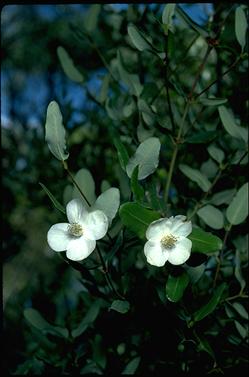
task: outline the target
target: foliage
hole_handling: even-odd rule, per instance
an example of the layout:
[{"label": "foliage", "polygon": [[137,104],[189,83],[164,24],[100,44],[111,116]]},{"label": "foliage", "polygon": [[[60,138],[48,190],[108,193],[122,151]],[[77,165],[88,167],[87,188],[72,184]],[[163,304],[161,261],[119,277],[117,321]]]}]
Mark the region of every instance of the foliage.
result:
[{"label": "foliage", "polygon": [[[230,6],[221,3],[214,6],[213,14],[202,26],[193,21],[179,4],[144,6],[143,10],[136,4],[127,4],[127,10],[116,12],[111,5],[92,4],[72,17],[29,25],[22,24],[23,31],[30,29],[21,49],[14,49],[6,35],[4,45],[6,53],[4,68],[40,69],[50,76],[55,70],[66,85],[50,85],[51,91],[44,106],[42,118],[43,132],[18,125],[18,109],[12,109],[17,113],[16,126],[2,129],[3,149],[10,154],[3,159],[4,213],[5,250],[6,254],[4,277],[6,281],[5,317],[6,355],[6,370],[12,374],[85,374],[192,375],[222,374],[241,371],[246,376],[248,344],[248,312],[245,304],[248,297],[248,266],[246,221],[248,214],[248,184],[246,176],[248,161],[248,133],[245,126],[248,109],[247,92],[244,84],[248,67],[246,34],[247,30],[246,17],[248,9],[245,5],[234,4]],[[98,242],[98,248],[85,260],[77,262],[67,259],[64,252],[55,253],[47,248],[46,233],[52,224],[65,221],[65,206],[72,199],[80,196],[91,209],[102,209],[107,215],[110,227],[107,236]],[[166,265],[160,268],[148,265],[143,251],[146,229],[153,220],[182,214],[194,225],[189,238],[192,242],[192,253],[186,263],[180,266]],[[80,121],[75,116],[76,108],[66,95],[77,88],[81,94]],[[46,30],[29,61],[25,51],[38,36]],[[15,269],[22,278],[11,295],[7,290],[12,285]],[[99,71],[98,88],[94,92],[89,84],[91,76]],[[26,167],[19,169],[17,162],[22,158]]]}]

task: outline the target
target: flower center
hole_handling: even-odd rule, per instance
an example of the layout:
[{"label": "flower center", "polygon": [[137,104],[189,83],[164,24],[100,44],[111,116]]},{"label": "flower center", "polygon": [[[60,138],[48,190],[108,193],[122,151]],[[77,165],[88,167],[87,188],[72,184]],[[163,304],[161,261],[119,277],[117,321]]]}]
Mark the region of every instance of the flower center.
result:
[{"label": "flower center", "polygon": [[171,234],[169,234],[165,236],[161,239],[161,243],[164,248],[169,249],[173,248],[177,240],[178,239]]},{"label": "flower center", "polygon": [[79,237],[83,235],[83,229],[81,225],[76,223],[75,223],[68,225],[68,232],[72,235],[78,237]]}]

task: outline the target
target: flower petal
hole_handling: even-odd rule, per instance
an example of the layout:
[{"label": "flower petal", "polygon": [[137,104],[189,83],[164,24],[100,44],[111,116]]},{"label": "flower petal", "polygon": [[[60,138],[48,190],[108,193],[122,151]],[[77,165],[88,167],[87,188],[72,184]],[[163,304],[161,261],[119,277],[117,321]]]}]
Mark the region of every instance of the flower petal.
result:
[{"label": "flower petal", "polygon": [[104,212],[100,210],[95,210],[97,211],[90,212],[87,216],[84,222],[83,229],[84,227],[84,234],[87,238],[92,240],[96,240],[100,239],[104,237],[108,229],[108,219]]},{"label": "flower petal", "polygon": [[163,266],[167,260],[169,255],[168,251],[162,249],[160,243],[156,242],[147,241],[144,247],[144,253],[147,259],[147,262],[151,264],[152,265],[159,267]]},{"label": "flower petal", "polygon": [[158,241],[162,238],[163,234],[169,230],[170,224],[169,219],[167,218],[161,218],[161,219],[153,221],[149,226],[147,229],[146,234],[146,238],[149,240],[154,241]]},{"label": "flower petal", "polygon": [[173,249],[169,251],[168,260],[171,264],[175,265],[179,265],[185,263],[190,256],[192,244],[191,240],[187,239],[188,238],[183,238],[183,239],[179,241]]},{"label": "flower petal", "polygon": [[82,201],[79,199],[73,199],[67,204],[66,209],[67,216],[70,223],[79,223],[83,222],[85,217],[87,216],[88,212]]},{"label": "flower petal", "polygon": [[58,252],[66,250],[67,246],[71,239],[71,238],[68,232],[68,226],[71,224],[65,223],[59,223],[50,227],[50,228],[47,234],[47,241],[49,245],[53,250]]},{"label": "flower petal", "polygon": [[171,232],[176,236],[180,236],[187,237],[192,231],[192,225],[191,221],[184,221],[186,218],[186,216],[185,216],[177,215],[179,216],[175,216],[175,217],[172,221],[172,225]]},{"label": "flower petal", "polygon": [[87,239],[84,236],[79,238],[73,239],[72,238],[67,247],[67,253],[66,251],[67,258],[75,261],[82,260],[88,257],[92,252],[95,248],[96,244],[96,241]]}]

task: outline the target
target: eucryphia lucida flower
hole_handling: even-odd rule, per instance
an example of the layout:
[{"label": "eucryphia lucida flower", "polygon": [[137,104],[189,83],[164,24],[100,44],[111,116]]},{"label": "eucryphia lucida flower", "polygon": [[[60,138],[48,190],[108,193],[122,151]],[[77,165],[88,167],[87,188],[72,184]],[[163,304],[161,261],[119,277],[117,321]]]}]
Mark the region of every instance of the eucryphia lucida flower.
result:
[{"label": "eucryphia lucida flower", "polygon": [[192,231],[192,226],[191,221],[185,221],[187,216],[178,215],[178,216],[167,218],[162,218],[151,223],[147,229],[146,234],[147,241],[144,247],[144,252],[148,263],[155,266],[160,267],[164,265],[167,261],[174,265],[179,265],[185,263],[190,256],[192,243],[187,237]]},{"label": "eucryphia lucida flower", "polygon": [[82,201],[79,199],[73,199],[67,204],[66,209],[67,216],[69,223],[59,223],[52,226],[49,230],[47,236],[47,240],[50,247],[57,252],[66,251],[67,258],[75,261],[82,260],[88,257],[95,248],[96,246],[96,241],[104,237],[107,232],[108,226],[108,219],[102,210],[96,210],[92,212],[88,212]]}]

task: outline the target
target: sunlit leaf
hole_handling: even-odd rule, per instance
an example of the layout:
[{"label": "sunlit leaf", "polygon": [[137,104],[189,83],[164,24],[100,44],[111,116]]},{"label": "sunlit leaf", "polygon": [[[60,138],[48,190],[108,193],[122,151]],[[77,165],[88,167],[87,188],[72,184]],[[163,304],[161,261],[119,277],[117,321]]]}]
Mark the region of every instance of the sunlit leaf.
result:
[{"label": "sunlit leaf", "polygon": [[235,196],[230,204],[227,209],[226,214],[228,220],[231,224],[236,225],[240,224],[241,223],[247,218],[248,214],[248,182],[247,182],[238,190]]},{"label": "sunlit leaf", "polygon": [[39,182],[39,183],[49,197],[56,209],[57,209],[64,214],[66,214],[66,212],[64,208],[53,195],[46,187],[45,185]]},{"label": "sunlit leaf", "polygon": [[224,217],[222,212],[213,206],[208,204],[197,211],[198,216],[209,226],[214,229],[222,229],[224,225]]},{"label": "sunlit leaf", "polygon": [[218,109],[220,117],[221,120],[224,127],[229,134],[233,137],[244,140],[247,144],[248,140],[248,130],[236,124],[233,114],[232,114],[230,110],[229,112],[225,106],[219,106]]},{"label": "sunlit leaf", "polygon": [[[90,204],[91,205],[93,205],[96,199],[95,192],[95,183],[91,174],[89,170],[82,168],[76,174],[74,178],[84,195]],[[78,188],[74,186],[73,191],[73,198],[78,198],[82,200],[87,208],[90,206],[88,204],[82,196]]]},{"label": "sunlit leaf", "polygon": [[117,212],[120,204],[120,193],[118,188],[111,187],[105,191],[99,196],[94,204],[91,208],[92,211],[96,210],[100,210],[104,212],[108,218],[109,223],[110,225]]},{"label": "sunlit leaf", "polygon": [[220,163],[224,160],[225,156],[225,155],[222,149],[221,149],[217,147],[213,144],[209,145],[207,149],[210,155],[213,159],[219,163]]},{"label": "sunlit leaf", "polygon": [[58,160],[63,161],[69,157],[69,153],[66,152],[66,147],[65,136],[66,132],[62,122],[62,115],[59,107],[57,102],[53,101],[48,104],[47,112],[45,128],[45,139],[51,152]]},{"label": "sunlit leaf", "polygon": [[222,191],[221,191],[215,194],[211,197],[209,201],[214,205],[229,204],[231,201],[235,193],[235,189],[230,189]]},{"label": "sunlit leaf", "polygon": [[155,171],[158,165],[159,161],[159,154],[161,145],[159,139],[154,137],[151,137],[139,145],[134,155],[130,158],[126,168],[127,173],[130,178],[134,169],[137,165],[139,166],[138,179],[140,180],[145,178],[151,174]]},{"label": "sunlit leaf", "polygon": [[128,31],[129,37],[130,37],[132,42],[139,51],[147,50],[151,50],[152,48],[150,44],[147,40],[143,33],[135,26],[136,25],[131,24],[129,25],[128,26]]},{"label": "sunlit leaf", "polygon": [[137,236],[143,239],[145,236],[146,231],[151,222],[156,220],[160,218],[160,216],[157,212],[144,208],[140,204],[136,203],[126,203],[120,206],[119,214],[122,222],[128,228],[132,231],[137,234]]},{"label": "sunlit leaf", "polygon": [[179,168],[182,172],[184,174],[190,179],[198,184],[198,185],[204,192],[208,191],[211,185],[211,183],[199,170],[195,169],[192,168],[184,164],[179,164]]},{"label": "sunlit leaf", "polygon": [[176,277],[171,275],[168,276],[168,279],[166,285],[166,296],[169,301],[175,302],[180,301],[182,297],[186,288],[187,288],[189,282],[189,278],[188,274],[185,272],[180,275]]},{"label": "sunlit leaf", "polygon": [[222,240],[218,237],[208,232],[206,232],[199,228],[193,228],[192,232],[188,237],[192,242],[192,252],[206,253],[210,253],[215,252],[221,249],[222,247]]},{"label": "sunlit leaf", "polygon": [[123,65],[122,59],[119,49],[117,53],[118,68],[121,79],[130,89],[131,93],[139,97],[141,93],[143,88],[140,82],[139,77],[139,76],[135,74],[131,74],[128,72],[126,70]]},{"label": "sunlit leaf", "polygon": [[241,46],[242,51],[243,51],[246,43],[246,38],[247,24],[248,26],[246,15],[244,9],[241,7],[243,6],[238,6],[235,11],[235,34],[238,41]]},{"label": "sunlit leaf", "polygon": [[84,81],[84,77],[83,76],[80,72],[75,66],[73,61],[65,49],[61,46],[60,45],[57,49],[57,54],[64,72],[68,77],[70,79],[75,82],[80,83],[81,83]]},{"label": "sunlit leaf", "polygon": [[170,3],[165,5],[162,15],[162,22],[164,25],[164,30],[167,35],[169,29],[172,33],[174,32],[174,28],[172,20],[174,15],[175,9],[176,4],[172,3]]}]

